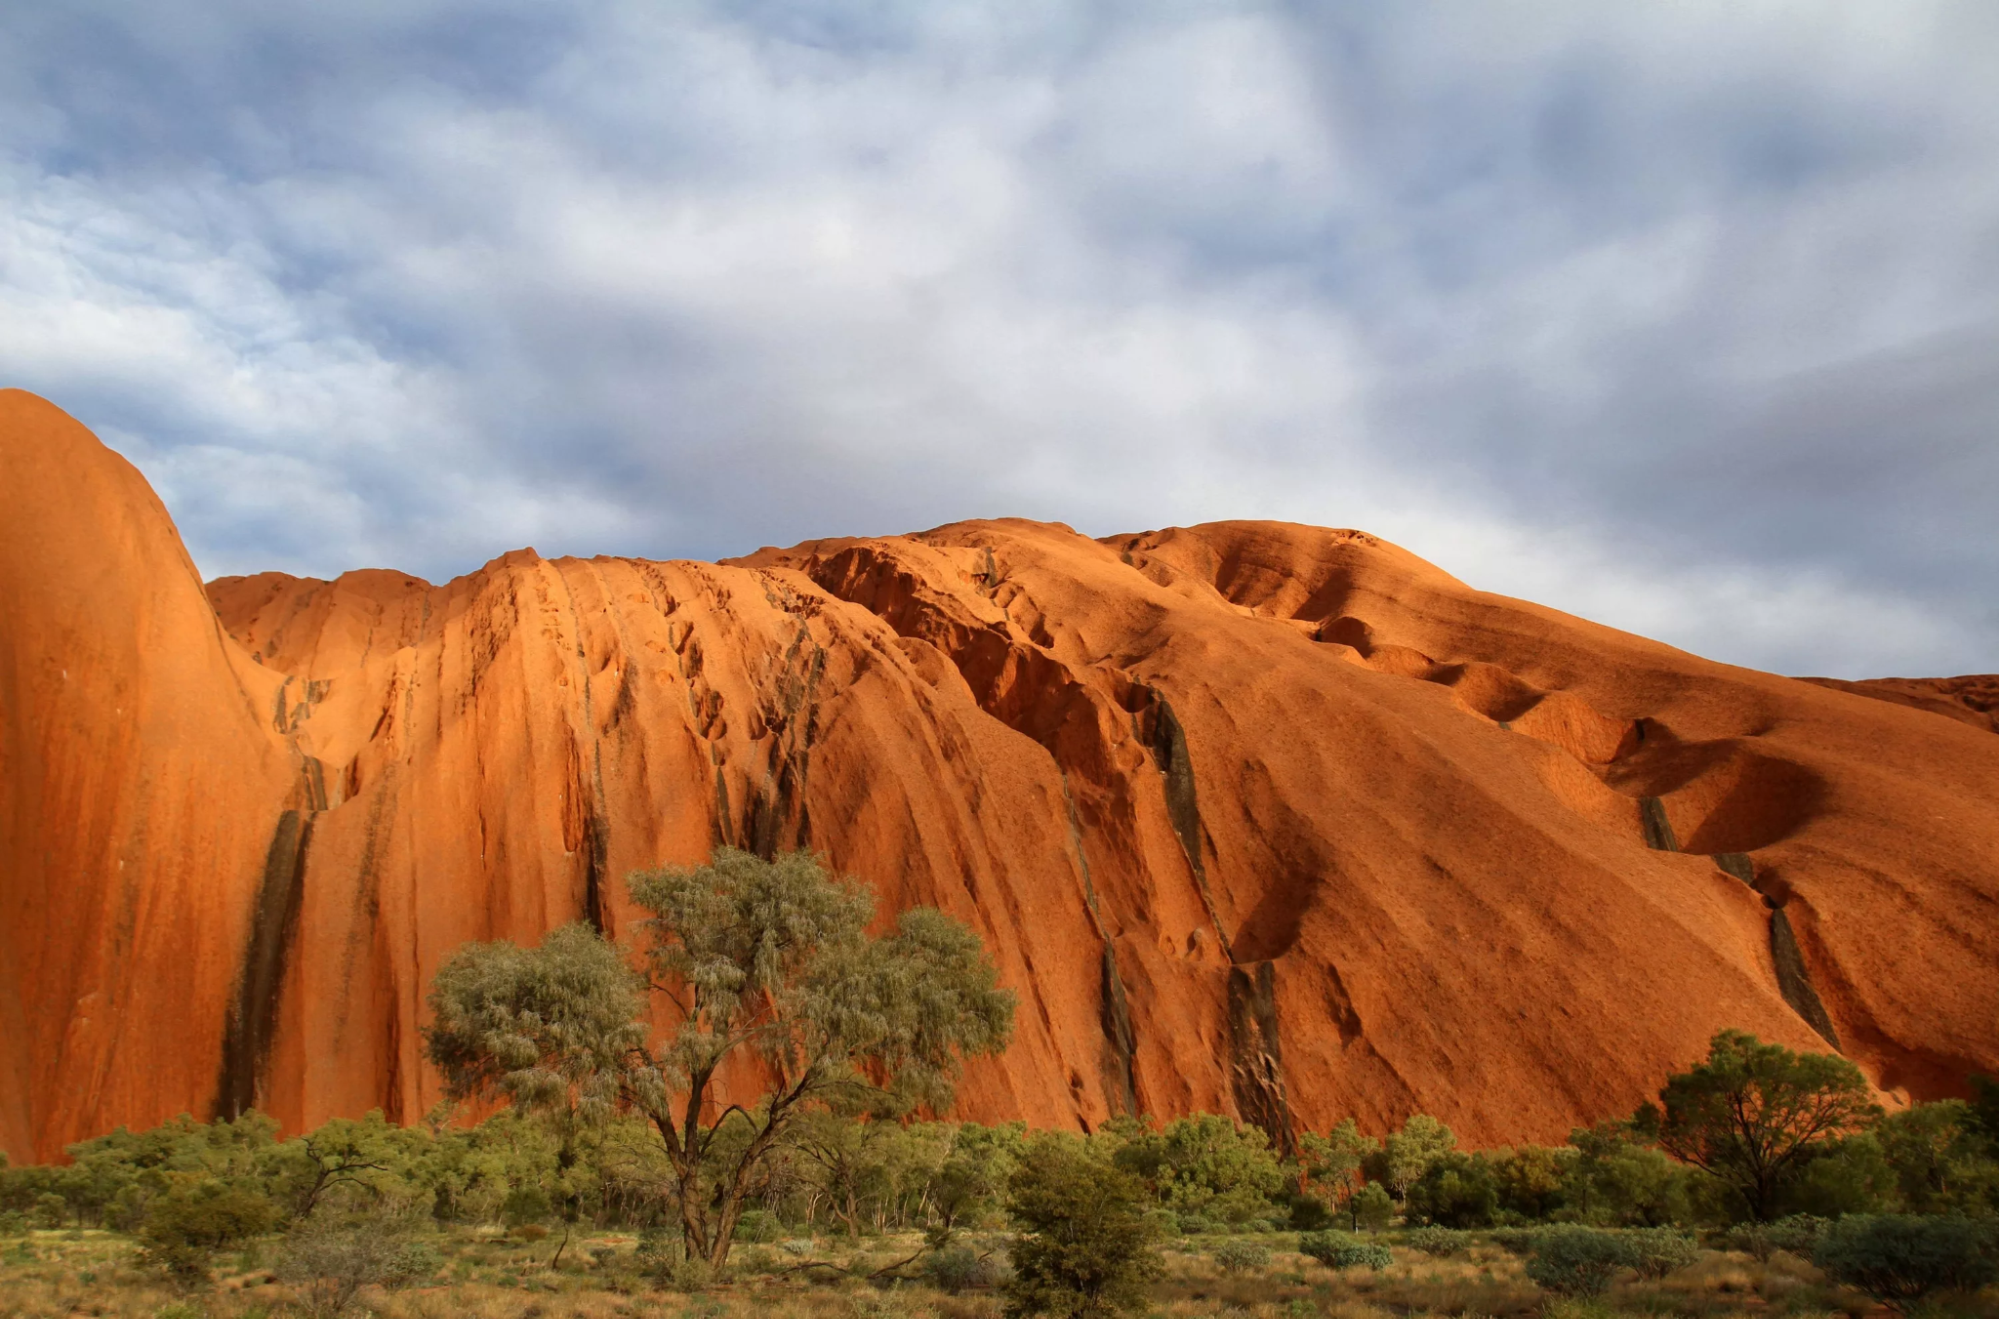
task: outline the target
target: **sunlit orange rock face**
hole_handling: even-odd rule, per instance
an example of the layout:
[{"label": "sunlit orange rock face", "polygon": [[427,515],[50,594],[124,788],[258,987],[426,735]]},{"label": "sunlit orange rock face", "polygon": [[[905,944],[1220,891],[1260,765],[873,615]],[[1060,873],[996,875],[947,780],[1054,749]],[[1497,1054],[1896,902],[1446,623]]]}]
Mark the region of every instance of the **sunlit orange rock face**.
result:
[{"label": "sunlit orange rock face", "polygon": [[1091,540],[1062,526],[1007,520],[769,550],[722,564],[508,555],[441,587],[385,570],[320,581],[269,574],[200,584],[163,509],[134,470],[46,402],[0,394],[0,958],[0,1135],[23,1158],[114,1125],[260,1106],[295,1129],[375,1107],[413,1121],[442,1097],[420,1054],[425,992],[436,967],[467,939],[524,939],[579,917],[629,933],[631,869],[703,859],[714,845],[817,849],[895,908],[932,903],[973,924],[1021,1001],[1011,1051],[968,1067],[958,1113],[1075,1126],[1122,1112],[1230,1111],[1282,1134],[1352,1115],[1374,1131],[1427,1110],[1474,1144],[1561,1139],[1572,1125],[1631,1110],[1723,1026],[1853,1057],[1889,1096],[1942,1096],[1999,1063],[1999,740],[1967,719],[1720,664],[1470,586],[1363,532],[1237,522]]}]

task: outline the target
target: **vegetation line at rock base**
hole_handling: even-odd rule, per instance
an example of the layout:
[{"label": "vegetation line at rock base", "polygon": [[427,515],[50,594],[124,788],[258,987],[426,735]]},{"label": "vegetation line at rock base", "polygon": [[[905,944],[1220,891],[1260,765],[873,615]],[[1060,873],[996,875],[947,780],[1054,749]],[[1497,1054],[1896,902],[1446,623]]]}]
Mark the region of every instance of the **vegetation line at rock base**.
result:
[{"label": "vegetation line at rock base", "polygon": [[[881,1289],[916,1288],[928,1306],[1095,1319],[1217,1297],[1289,1306],[1284,1319],[1305,1319],[1348,1303],[1409,1313],[1540,1313],[1622,1297],[1652,1313],[1695,1305],[1685,1280],[1699,1269],[1745,1268],[1764,1306],[1777,1276],[1820,1309],[1984,1304],[1999,1263],[1999,1085],[1973,1078],[1975,1096],[1884,1113],[1855,1065],[1727,1031],[1635,1114],[1575,1130],[1565,1146],[1466,1151],[1438,1119],[1419,1113],[1378,1137],[1349,1121],[1280,1141],[1229,1116],[1117,1117],[1086,1134],[944,1121],[959,1058],[1004,1048],[1015,1007],[971,930],[933,910],[913,909],[876,935],[870,895],[802,852],[769,859],[722,847],[708,864],[635,873],[630,893],[649,918],[629,948],[580,923],[554,932],[537,948],[468,944],[436,976],[427,1046],[454,1099],[407,1129],[374,1114],[285,1139],[262,1114],[117,1132],[71,1146],[67,1165],[0,1168],[1,1264],[93,1293],[261,1296],[324,1317],[361,1305],[432,1314],[398,1296],[490,1288],[632,1297],[736,1288],[849,1289],[850,1319],[900,1319]],[[505,1108],[477,1126],[454,1122],[456,1100],[504,1100]],[[762,1084],[720,1100],[716,1077],[731,1066]],[[1457,1294],[1430,1283],[1478,1260]]]}]

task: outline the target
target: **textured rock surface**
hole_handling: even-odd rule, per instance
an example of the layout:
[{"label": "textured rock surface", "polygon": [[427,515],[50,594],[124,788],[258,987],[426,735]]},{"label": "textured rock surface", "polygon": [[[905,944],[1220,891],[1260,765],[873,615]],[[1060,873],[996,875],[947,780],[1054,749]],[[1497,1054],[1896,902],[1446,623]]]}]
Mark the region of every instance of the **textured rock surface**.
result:
[{"label": "textured rock surface", "polygon": [[1811,678],[1806,680],[1825,686],[1932,712],[1999,733],[1999,673],[1927,679],[1890,678],[1853,681],[1824,678]]},{"label": "textured rock surface", "polygon": [[1561,1137],[1573,1123],[1627,1110],[1727,1024],[1803,1047],[1843,1047],[1888,1091],[1948,1094],[1999,1052],[1999,738],[1917,709],[1723,665],[1468,586],[1363,533],[1239,522],[1092,541],[1059,526],[1007,521],[766,551],[723,565],[509,555],[442,587],[381,570],[324,582],[261,574],[200,587],[159,504],[131,469],[46,403],[0,395],[0,463],[33,479],[0,488],[1,822],[7,1148],[45,1153],[110,1123],[258,1104],[295,1127],[375,1106],[413,1120],[440,1097],[419,1056],[422,995],[433,970],[463,939],[535,936],[578,915],[625,927],[624,875],[639,865],[700,859],[713,844],[817,847],[896,906],[931,902],[975,924],[1023,1002],[1008,1057],[969,1069],[960,1112],[1065,1125],[1124,1111],[1230,1110],[1280,1129],[1353,1114],[1376,1130],[1420,1108],[1476,1143]]}]

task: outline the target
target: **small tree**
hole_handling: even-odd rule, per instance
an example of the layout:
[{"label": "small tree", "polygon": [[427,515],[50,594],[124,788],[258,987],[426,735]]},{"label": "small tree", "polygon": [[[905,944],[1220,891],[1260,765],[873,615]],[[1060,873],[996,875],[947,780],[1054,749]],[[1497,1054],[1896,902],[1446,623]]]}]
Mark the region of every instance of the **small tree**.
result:
[{"label": "small tree", "polygon": [[1895,1178],[1902,1206],[1915,1213],[1976,1211],[1979,1207],[1999,1202],[1999,1161],[1980,1129],[1974,1108],[1960,1099],[1918,1104],[1885,1117],[1872,1132]]},{"label": "small tree", "polygon": [[195,1174],[167,1174],[170,1188],[149,1203],[140,1236],[144,1244],[139,1260],[186,1286],[207,1281],[210,1263],[217,1250],[269,1230],[278,1217],[276,1207],[260,1193]]},{"label": "small tree", "polygon": [[346,1191],[360,1191],[373,1198],[402,1187],[401,1171],[413,1163],[411,1133],[386,1122],[379,1108],[360,1120],[333,1118],[311,1132],[276,1145],[262,1158],[262,1175],[291,1219],[308,1218],[327,1196]]},{"label": "small tree", "polygon": [[1016,1122],[990,1128],[973,1123],[960,1124],[952,1134],[950,1148],[930,1186],[931,1199],[938,1221],[932,1236],[939,1241],[947,1239],[961,1224],[972,1223],[998,1206],[1006,1193],[1008,1181],[1024,1149],[1025,1122]]},{"label": "small tree", "polygon": [[1347,1204],[1356,1230],[1382,1231],[1392,1223],[1394,1207],[1392,1200],[1385,1189],[1377,1182],[1369,1182],[1351,1196]]},{"label": "small tree", "polygon": [[1323,1136],[1308,1131],[1299,1140],[1299,1163],[1303,1190],[1323,1194],[1334,1208],[1349,1214],[1354,1230],[1361,1226],[1352,1200],[1365,1183],[1364,1169],[1368,1160],[1379,1153],[1380,1141],[1359,1132],[1355,1119],[1346,1118]]},{"label": "small tree", "polygon": [[1491,1162],[1481,1154],[1452,1151],[1437,1158],[1408,1190],[1405,1206],[1409,1220],[1451,1228],[1466,1229],[1490,1226],[1499,1206],[1499,1184]]},{"label": "small tree", "polygon": [[1014,1272],[1005,1286],[1006,1314],[1012,1319],[1045,1314],[1064,1319],[1091,1319],[1144,1308],[1144,1284],[1157,1273],[1156,1230],[1146,1214],[1148,1194],[1138,1177],[1097,1156],[1074,1139],[1051,1134],[1034,1142],[1009,1181],[1009,1209],[1018,1230],[1009,1249]]},{"label": "small tree", "polygon": [[[876,1111],[948,1102],[960,1053],[999,1053],[1010,1034],[1014,1004],[970,929],[930,908],[904,912],[888,935],[869,936],[873,898],[856,884],[829,878],[813,855],[792,852],[771,861],[723,847],[706,866],[665,868],[633,875],[632,898],[649,913],[642,954],[650,976],[635,975],[622,953],[585,926],[567,926],[530,951],[505,943],[467,946],[439,971],[431,997],[430,1055],[444,1071],[454,1097],[489,1092],[526,1108],[571,1110],[587,1121],[630,1107],[652,1124],[673,1171],[687,1256],[721,1266],[759,1169],[790,1138],[800,1115],[829,1104]],[[737,1077],[762,1079],[761,1096],[714,1113],[714,1083],[724,1067],[741,1060]],[[657,1045],[646,1023],[647,987],[659,994],[674,1022]]]},{"label": "small tree", "polygon": [[1689,1169],[1656,1148],[1641,1143],[1631,1122],[1603,1122],[1594,1127],[1573,1129],[1569,1143],[1577,1152],[1566,1168],[1561,1198],[1590,1222],[1619,1225],[1662,1226],[1689,1217]]},{"label": "small tree", "polygon": [[1514,1149],[1498,1151],[1488,1157],[1497,1184],[1499,1210],[1518,1219],[1537,1221],[1552,1219],[1566,1205],[1570,1177],[1578,1156],[1573,1148],[1524,1145]]},{"label": "small tree", "polygon": [[1834,1055],[1794,1052],[1778,1044],[1764,1044],[1745,1032],[1724,1029],[1712,1039],[1708,1060],[1688,1072],[1671,1077],[1661,1091],[1661,1110],[1641,1109],[1639,1122],[1657,1125],[1660,1146],[1673,1156],[1712,1174],[1738,1194],[1751,1216],[1765,1222],[1779,1215],[1784,1190],[1819,1148],[1868,1124],[1880,1115],[1862,1073],[1850,1060]]},{"label": "small tree", "polygon": [[1379,1181],[1385,1184],[1398,1201],[1406,1199],[1408,1191],[1436,1161],[1456,1148],[1456,1137],[1443,1122],[1426,1114],[1416,1114],[1407,1119],[1400,1130],[1386,1137],[1379,1152],[1369,1160],[1368,1171]]},{"label": "small tree", "polygon": [[1232,1224],[1273,1217],[1277,1211],[1269,1198],[1281,1188],[1285,1176],[1263,1131],[1218,1114],[1199,1114],[1175,1120],[1158,1133],[1139,1131],[1117,1148],[1112,1161],[1152,1182],[1162,1203],[1182,1218]]}]

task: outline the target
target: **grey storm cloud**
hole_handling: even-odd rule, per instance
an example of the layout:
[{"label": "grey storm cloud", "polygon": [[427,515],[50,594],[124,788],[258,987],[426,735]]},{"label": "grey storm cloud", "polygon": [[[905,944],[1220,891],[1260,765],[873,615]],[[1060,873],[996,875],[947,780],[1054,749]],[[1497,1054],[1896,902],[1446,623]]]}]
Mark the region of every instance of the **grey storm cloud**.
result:
[{"label": "grey storm cloud", "polygon": [[394,566],[442,579],[507,550],[712,557],[819,535],[903,532],[975,515],[1057,518],[1095,535],[1224,517],[1270,517],[1373,529],[1467,579],[1742,664],[1850,676],[1992,670],[1999,649],[1999,9],[1983,2],[1301,5],[451,3],[445,0],[300,5],[68,2],[0,8],[0,367],[88,422],[159,488],[206,573]]}]

